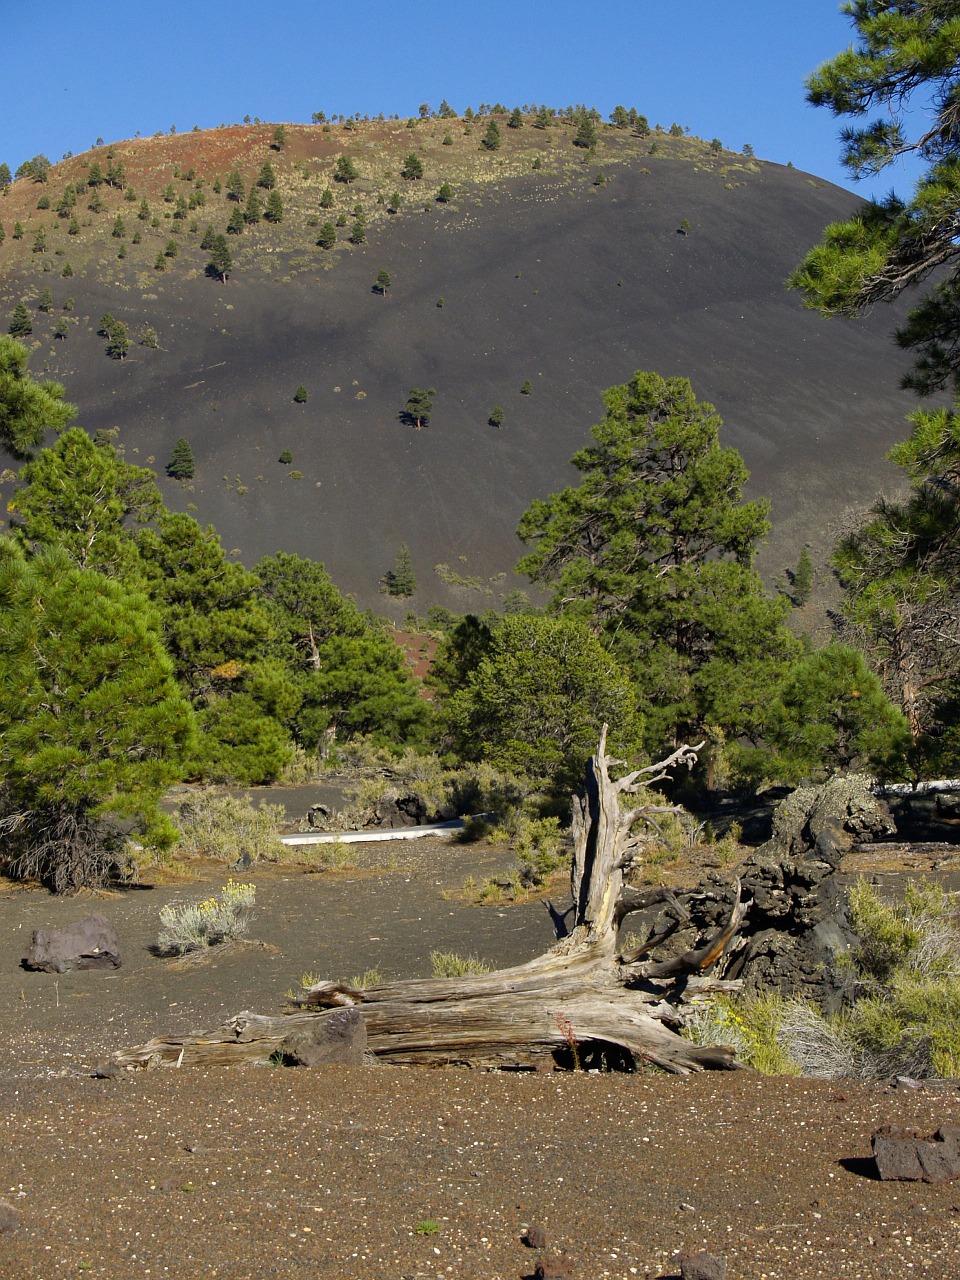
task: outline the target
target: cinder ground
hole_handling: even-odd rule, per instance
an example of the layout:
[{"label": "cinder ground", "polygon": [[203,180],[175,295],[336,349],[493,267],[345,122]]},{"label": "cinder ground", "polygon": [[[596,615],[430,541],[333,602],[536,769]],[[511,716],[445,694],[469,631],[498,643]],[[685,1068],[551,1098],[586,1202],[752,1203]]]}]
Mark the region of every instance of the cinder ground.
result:
[{"label": "cinder ground", "polygon": [[[0,1012],[6,1033],[0,1052],[0,1194],[19,1214],[19,1230],[0,1236],[0,1276],[20,1280],[91,1274],[117,1280],[140,1276],[223,1277],[313,1276],[362,1280],[463,1277],[479,1280],[532,1276],[539,1255],[520,1242],[527,1225],[543,1227],[551,1260],[562,1252],[575,1279],[676,1276],[678,1252],[708,1250],[726,1257],[730,1280],[955,1278],[960,1199],[958,1187],[879,1183],[872,1178],[869,1135],[880,1123],[908,1123],[927,1130],[960,1117],[956,1088],[913,1090],[760,1078],[747,1071],[678,1079],[660,1075],[482,1074],[456,1070],[250,1068],[218,1071],[166,1070],[93,1081],[88,1069],[107,1052],[158,1033],[210,1027],[244,1007],[273,1012],[305,969],[347,977],[379,962],[387,975],[426,973],[432,946],[475,952],[498,965],[527,958],[552,940],[543,906],[476,908],[441,894],[504,863],[499,851],[418,842],[365,847],[373,865],[334,876],[256,869],[258,915],[253,931],[270,949],[243,947],[179,969],[149,953],[159,906],[177,896],[204,896],[224,878],[219,872],[198,883],[59,901],[34,890],[0,893]],[[31,974],[17,968],[33,927],[74,919],[95,907],[115,921],[124,947],[125,963],[117,973]]]}]

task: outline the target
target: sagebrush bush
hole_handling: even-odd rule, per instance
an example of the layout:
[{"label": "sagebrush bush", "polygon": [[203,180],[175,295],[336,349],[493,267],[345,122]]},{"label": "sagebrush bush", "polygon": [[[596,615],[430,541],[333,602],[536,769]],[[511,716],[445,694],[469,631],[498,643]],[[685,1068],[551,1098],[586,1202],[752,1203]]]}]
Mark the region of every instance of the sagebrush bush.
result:
[{"label": "sagebrush bush", "polygon": [[161,928],[158,938],[158,949],[167,954],[182,954],[239,939],[248,931],[255,901],[255,888],[254,884],[235,882],[231,878],[219,893],[197,904],[168,904],[161,908],[159,914]]},{"label": "sagebrush bush", "polygon": [[248,797],[240,798],[208,792],[201,792],[179,806],[177,823],[182,836],[175,852],[181,857],[209,857],[227,862],[236,862],[242,853],[247,853],[252,861],[278,861],[287,856],[287,850],[278,838],[278,831],[286,813],[282,805],[261,804],[255,808]]}]

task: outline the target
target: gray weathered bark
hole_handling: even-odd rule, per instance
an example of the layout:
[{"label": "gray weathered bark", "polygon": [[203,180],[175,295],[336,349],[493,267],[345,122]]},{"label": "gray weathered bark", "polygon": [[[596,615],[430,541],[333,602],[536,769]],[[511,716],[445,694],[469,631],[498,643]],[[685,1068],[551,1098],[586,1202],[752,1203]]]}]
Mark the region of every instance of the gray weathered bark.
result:
[{"label": "gray weathered bark", "polygon": [[647,829],[656,814],[670,807],[628,802],[641,788],[668,777],[672,768],[694,763],[698,749],[684,746],[659,763],[614,779],[609,770],[621,764],[606,755],[606,726],[588,766],[584,795],[574,799],[572,887],[576,918],[570,934],[531,962],[491,973],[460,978],[397,981],[362,990],[334,982],[320,982],[295,999],[293,1011],[272,1017],[243,1012],[207,1035],[160,1038],[114,1056],[117,1065],[218,1065],[262,1061],[283,1050],[286,1039],[310,1021],[346,1005],[361,1009],[366,1024],[368,1052],[387,1063],[526,1068],[551,1063],[558,1054],[580,1064],[605,1063],[631,1067],[646,1062],[676,1072],[738,1067],[731,1048],[697,1045],[677,1034],[683,1020],[682,1008],[711,991],[739,989],[739,983],[711,978],[706,972],[723,956],[745,915],[738,884],[728,920],[706,944],[662,965],[644,958],[651,944],[629,955],[617,952],[617,931],[625,912],[661,898],[674,908],[679,923],[684,913],[667,890],[639,890],[624,884],[624,876],[649,836]]}]

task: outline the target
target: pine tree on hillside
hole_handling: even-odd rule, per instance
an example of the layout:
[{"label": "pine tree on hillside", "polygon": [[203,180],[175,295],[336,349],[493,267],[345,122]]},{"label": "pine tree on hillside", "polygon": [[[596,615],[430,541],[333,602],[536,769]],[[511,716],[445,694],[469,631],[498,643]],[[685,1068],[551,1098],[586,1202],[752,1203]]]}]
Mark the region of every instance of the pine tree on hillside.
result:
[{"label": "pine tree on hillside", "polygon": [[16,338],[32,335],[32,320],[25,301],[21,300],[14,308],[8,328],[10,335]]},{"label": "pine tree on hillside", "polygon": [[172,478],[180,480],[188,480],[193,478],[195,473],[195,459],[188,441],[182,435],[175,443],[170,459],[166,467],[166,474]]},{"label": "pine tree on hillside", "polygon": [[404,541],[398,548],[393,568],[387,573],[386,578],[387,591],[391,596],[403,598],[411,596],[415,593],[417,586],[411,554],[408,546]]}]

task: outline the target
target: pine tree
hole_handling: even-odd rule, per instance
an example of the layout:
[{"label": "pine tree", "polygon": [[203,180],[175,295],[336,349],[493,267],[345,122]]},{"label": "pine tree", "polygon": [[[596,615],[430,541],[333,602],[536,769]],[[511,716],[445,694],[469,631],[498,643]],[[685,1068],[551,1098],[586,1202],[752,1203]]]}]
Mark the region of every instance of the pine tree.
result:
[{"label": "pine tree", "polygon": [[392,278],[389,273],[384,269],[380,269],[377,274],[376,280],[373,289],[385,297],[388,289],[392,283]]},{"label": "pine tree", "polygon": [[166,472],[169,477],[182,481],[192,479],[195,473],[195,459],[188,441],[181,435],[174,445],[170,460],[166,467]]},{"label": "pine tree", "polygon": [[16,338],[29,336],[33,331],[31,317],[25,301],[21,300],[14,308],[8,328],[9,334]]},{"label": "pine tree", "polygon": [[276,186],[276,175],[270,162],[265,162],[262,166],[256,182],[257,187],[267,190],[273,190]]},{"label": "pine tree", "polygon": [[335,169],[334,176],[335,181],[342,183],[350,183],[354,181],[359,177],[359,173],[352,158],[346,155],[342,155],[338,157]]},{"label": "pine tree", "polygon": [[399,419],[409,425],[414,425],[418,431],[424,426],[429,425],[433,407],[433,398],[437,394],[434,388],[424,389],[415,387],[410,390],[405,406],[398,415]]},{"label": "pine tree", "polygon": [[121,215],[117,214],[113,224],[111,234],[113,238],[123,238],[126,233],[124,221]]},{"label": "pine tree", "polygon": [[327,186],[323,191],[320,198],[319,204],[321,209],[328,209],[334,206],[334,198],[332,190]]},{"label": "pine tree", "polygon": [[423,163],[420,158],[415,152],[411,152],[407,156],[401,168],[401,177],[407,180],[417,180],[422,179],[424,171]]},{"label": "pine tree", "polygon": [[448,203],[452,198],[453,194],[453,190],[449,183],[444,182],[438,190],[436,198],[439,203]]},{"label": "pine tree", "polygon": [[574,455],[573,464],[584,475],[581,484],[533,504],[521,520],[519,535],[533,549],[519,562],[518,571],[553,589],[552,610],[582,618],[602,635],[636,680],[650,751],[718,726],[727,734],[757,733],[770,690],[795,645],[782,623],[788,602],[769,598],[750,562],[755,547],[768,528],[765,503],[739,499],[748,474],[737,451],[719,446],[719,419],[711,405],[698,403],[687,380],[637,372],[631,382],[605,391],[606,417],[591,430],[594,442]]},{"label": "pine tree", "polygon": [[293,398],[296,403],[301,404],[306,403],[308,396],[307,388],[303,384],[299,384],[295,392]]},{"label": "pine tree", "polygon": [[324,249],[331,249],[336,243],[336,230],[332,222],[328,221],[321,224],[317,241],[317,245]]},{"label": "pine tree", "polygon": [[53,308],[54,302],[52,294],[48,286],[42,292],[38,300],[38,309],[43,312],[50,312]]},{"label": "pine tree", "polygon": [[92,570],[78,569],[62,550],[44,551],[28,560],[9,539],[0,546],[0,596],[3,600],[5,623],[0,640],[0,773],[4,777],[0,817],[6,830],[4,856],[8,875],[36,876],[57,893],[103,883],[123,858],[129,825],[148,844],[170,844],[175,833],[157,808],[160,794],[181,776],[194,742],[194,719],[189,706],[174,682],[171,664],[159,636],[159,616],[143,595]]},{"label": "pine tree", "polygon": [[238,203],[243,201],[245,193],[245,188],[242,177],[238,169],[234,169],[228,176],[226,183],[226,190],[228,199]]},{"label": "pine tree", "polygon": [[112,359],[123,361],[129,350],[130,342],[125,325],[119,321],[115,321],[109,332],[106,348],[107,355]]},{"label": "pine tree", "polygon": [[408,546],[404,541],[398,548],[394,565],[386,576],[386,580],[388,593],[392,596],[404,598],[413,595],[417,587],[411,554]]},{"label": "pine tree", "polygon": [[503,408],[499,405],[495,405],[490,414],[488,420],[488,424],[498,428],[502,427],[505,416]]},{"label": "pine tree", "polygon": [[[76,412],[74,406],[63,400],[64,388],[55,382],[37,382],[27,373],[28,349],[13,337],[1,336],[0,341],[0,445],[18,459],[27,458],[42,441],[47,430],[62,431]],[[30,313],[22,302],[15,308],[14,319],[25,317],[28,334],[32,329]],[[22,307],[22,317],[17,316]]]},{"label": "pine tree", "polygon": [[[258,224],[263,214],[263,204],[256,188],[252,187],[248,196],[244,213],[244,219],[249,224]],[[205,248],[210,247],[202,245]]]},{"label": "pine tree", "polygon": [[234,209],[228,222],[226,230],[228,234],[237,235],[242,234],[245,226],[245,222],[243,210],[237,205]]},{"label": "pine tree", "polygon": [[871,309],[878,301],[891,301],[935,275],[936,282],[897,333],[898,344],[916,353],[914,367],[902,381],[925,396],[950,383],[960,387],[960,350],[955,340],[960,309],[960,246],[956,234],[960,197],[956,174],[960,155],[960,136],[956,128],[956,32],[960,11],[956,0],[918,4],[913,0],[858,0],[843,6],[856,31],[856,42],[807,78],[807,100],[851,121],[841,132],[843,162],[855,180],[875,175],[905,156],[918,156],[926,165],[908,201],[891,194],[858,210],[851,218],[827,226],[822,243],[812,249],[790,278],[790,284],[804,293],[807,305],[829,315],[855,316]]},{"label": "pine tree", "polygon": [[232,261],[226,237],[222,235],[216,235],[210,251],[211,255],[208,265],[208,272],[217,276],[225,283],[232,268]]},{"label": "pine tree", "polygon": [[580,119],[577,131],[573,140],[573,145],[585,149],[591,149],[596,146],[597,137],[596,124],[591,115],[584,113]]},{"label": "pine tree", "polygon": [[808,600],[812,591],[814,579],[813,563],[809,549],[805,544],[801,551],[792,580],[794,604],[798,607],[802,607]]},{"label": "pine tree", "polygon": [[267,221],[276,224],[283,220],[283,205],[281,196],[279,192],[275,190],[271,190],[267,200],[264,216]]},{"label": "pine tree", "polygon": [[507,124],[508,127],[515,130],[520,129],[524,126],[521,112],[518,105],[513,110]]},{"label": "pine tree", "polygon": [[480,143],[480,148],[489,151],[494,151],[500,148],[501,144],[501,137],[499,127],[496,121],[491,118],[488,124],[485,134]]}]

